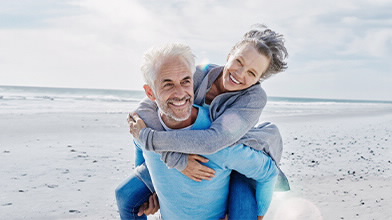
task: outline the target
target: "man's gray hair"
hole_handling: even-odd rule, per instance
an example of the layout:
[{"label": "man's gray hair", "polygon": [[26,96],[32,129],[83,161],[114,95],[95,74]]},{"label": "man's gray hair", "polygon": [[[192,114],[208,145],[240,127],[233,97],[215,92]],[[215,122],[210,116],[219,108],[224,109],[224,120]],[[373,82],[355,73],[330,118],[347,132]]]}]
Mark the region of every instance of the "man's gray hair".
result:
[{"label": "man's gray hair", "polygon": [[184,44],[178,43],[171,43],[158,47],[154,47],[148,50],[144,55],[141,67],[142,72],[144,77],[145,83],[153,87],[154,87],[154,82],[156,78],[157,74],[161,67],[168,59],[177,57],[181,58],[185,61],[193,75],[196,70],[195,63],[195,57],[192,52],[190,47]]},{"label": "man's gray hair", "polygon": [[284,44],[284,39],[282,35],[273,31],[266,26],[259,24],[254,25],[252,30],[248,31],[244,36],[242,40],[236,43],[236,44],[229,53],[229,57],[235,53],[237,49],[241,48],[243,45],[252,44],[258,52],[266,56],[271,60],[269,65],[266,71],[262,75],[260,80],[264,80],[268,78],[273,75],[283,71],[287,69],[287,62],[284,61],[288,56],[287,50]]}]

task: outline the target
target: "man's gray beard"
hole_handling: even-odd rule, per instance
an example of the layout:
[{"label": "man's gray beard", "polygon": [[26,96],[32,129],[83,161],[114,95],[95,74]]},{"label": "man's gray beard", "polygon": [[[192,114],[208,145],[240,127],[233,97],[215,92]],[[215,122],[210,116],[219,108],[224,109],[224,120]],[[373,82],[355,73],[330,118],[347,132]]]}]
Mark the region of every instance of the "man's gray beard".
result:
[{"label": "man's gray beard", "polygon": [[176,121],[179,122],[187,120],[191,115],[192,106],[191,104],[188,111],[188,115],[183,117],[183,118],[176,117],[173,112],[169,112],[171,111],[170,108],[165,109],[160,103],[158,100],[156,103],[161,113],[162,113],[167,116],[167,117]]}]

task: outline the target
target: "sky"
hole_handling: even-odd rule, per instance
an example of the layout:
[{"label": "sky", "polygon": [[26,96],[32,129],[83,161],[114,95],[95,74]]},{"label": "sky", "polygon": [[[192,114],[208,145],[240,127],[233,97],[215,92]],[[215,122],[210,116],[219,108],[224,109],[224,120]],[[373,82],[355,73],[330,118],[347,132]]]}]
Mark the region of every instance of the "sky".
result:
[{"label": "sky", "polygon": [[237,0],[199,0],[195,1],[175,0],[156,1],[144,0],[0,0],[0,85],[38,86],[51,87],[90,88],[141,90],[144,83],[140,69],[143,53],[151,47],[171,42],[181,42],[189,45],[195,53],[197,63],[212,63],[223,65],[231,48],[253,24],[261,23],[284,35],[289,54],[287,70],[261,83],[269,96],[375,100],[392,101],[392,0],[332,0],[328,1],[302,0],[268,0]]}]

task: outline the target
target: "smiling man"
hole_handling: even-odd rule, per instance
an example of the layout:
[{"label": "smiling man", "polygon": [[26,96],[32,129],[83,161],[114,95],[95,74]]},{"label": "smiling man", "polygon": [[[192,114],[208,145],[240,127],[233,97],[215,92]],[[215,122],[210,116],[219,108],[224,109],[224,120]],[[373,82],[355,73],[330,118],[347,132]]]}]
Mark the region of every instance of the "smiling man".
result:
[{"label": "smiling man", "polygon": [[[130,204],[136,195],[140,196],[138,192],[151,192],[137,201],[147,201],[150,194],[155,190],[158,196],[162,217],[166,219],[215,219],[224,218],[226,212],[230,173],[234,170],[256,180],[258,192],[257,198],[263,208],[267,209],[271,201],[272,194],[278,170],[273,160],[262,151],[257,151],[241,144],[237,144],[219,151],[214,154],[204,155],[208,160],[201,157],[198,159],[213,169],[209,169],[212,178],[208,181],[197,182],[189,178],[176,169],[168,169],[166,165],[161,159],[161,154],[150,151],[143,150],[143,154],[138,153],[136,175],[123,183],[116,191],[117,200],[122,219],[139,219],[128,217],[131,208],[135,208],[135,204]],[[192,130],[207,129],[211,126],[211,121],[208,108],[193,105],[194,98],[193,85],[193,73],[195,72],[194,57],[189,47],[181,44],[170,44],[163,47],[150,50],[145,54],[142,69],[146,83],[144,87],[147,96],[152,102],[143,102],[143,106],[139,107],[138,112],[149,127],[160,131],[176,129],[187,129]],[[139,150],[145,148],[135,139],[135,144]],[[141,119],[135,114],[133,120],[140,123]]]}]

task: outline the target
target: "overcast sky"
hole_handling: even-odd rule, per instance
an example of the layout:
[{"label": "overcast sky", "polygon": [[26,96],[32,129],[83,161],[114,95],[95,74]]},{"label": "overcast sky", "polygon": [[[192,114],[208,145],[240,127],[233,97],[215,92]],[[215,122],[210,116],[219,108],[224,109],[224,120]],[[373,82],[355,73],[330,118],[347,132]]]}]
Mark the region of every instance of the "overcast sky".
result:
[{"label": "overcast sky", "polygon": [[255,23],[263,23],[285,36],[289,55],[287,71],[269,79],[262,84],[269,96],[357,99],[392,100],[392,0],[332,0],[328,1],[300,0],[275,0],[263,1],[259,0],[223,1],[201,0],[193,1],[169,0],[163,1],[137,0],[0,0],[0,85],[127,89],[141,90],[143,82],[139,68],[143,52],[154,45],[158,45],[168,42],[182,42],[190,45],[197,57],[197,63],[206,62],[224,65],[227,54],[236,41]]}]

